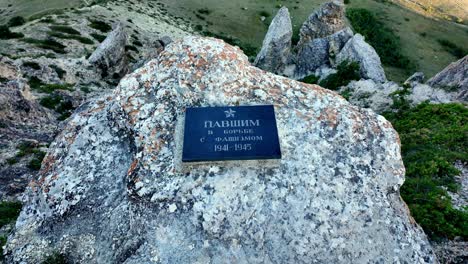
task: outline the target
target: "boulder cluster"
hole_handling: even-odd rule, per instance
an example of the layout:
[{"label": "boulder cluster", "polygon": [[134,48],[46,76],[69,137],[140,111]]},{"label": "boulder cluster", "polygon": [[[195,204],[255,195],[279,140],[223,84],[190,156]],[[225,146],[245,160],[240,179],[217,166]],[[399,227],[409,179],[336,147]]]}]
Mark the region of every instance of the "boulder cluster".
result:
[{"label": "boulder cluster", "polygon": [[310,75],[315,75],[322,78],[334,71],[331,69],[343,61],[354,61],[359,63],[361,75],[367,79],[371,79],[377,82],[385,82],[386,78],[379,57],[374,49],[366,43],[362,35],[353,33],[350,27],[346,24],[344,4],[340,1],[331,1],[324,4],[309,16],[300,29],[299,40],[296,46],[292,47],[292,39],[293,31],[289,13],[287,7],[282,7],[272,21],[266,36],[261,50],[254,63],[259,68],[295,79],[301,79]]},{"label": "boulder cluster", "polygon": [[320,81],[337,72],[336,68],[342,62],[358,62],[361,80],[353,81],[339,89],[341,93],[346,92],[351,103],[363,107],[368,107],[380,113],[389,110],[393,103],[391,94],[411,87],[409,98],[412,104],[417,104],[427,100],[434,103],[444,103],[460,101],[467,102],[468,98],[468,56],[452,64],[424,84],[424,73],[417,72],[404,83],[405,87],[387,79],[379,56],[373,47],[367,43],[362,35],[353,33],[351,27],[347,25],[345,14],[345,6],[342,1],[334,0],[323,4],[304,22],[301,28],[297,45],[292,45],[293,31],[290,17],[287,7],[282,7],[272,21],[265,38],[260,52],[255,60],[254,65],[264,70],[293,79],[300,80],[312,75]]}]

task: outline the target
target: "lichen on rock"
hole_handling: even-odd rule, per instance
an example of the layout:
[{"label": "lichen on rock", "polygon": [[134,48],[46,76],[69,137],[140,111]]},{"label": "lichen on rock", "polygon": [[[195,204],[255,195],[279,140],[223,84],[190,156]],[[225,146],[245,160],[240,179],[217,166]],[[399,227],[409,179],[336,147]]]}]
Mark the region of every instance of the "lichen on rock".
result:
[{"label": "lichen on rock", "polygon": [[[436,263],[430,244],[421,228],[415,224],[399,194],[399,189],[404,181],[404,168],[400,154],[399,138],[390,123],[370,110],[356,108],[336,93],[314,85],[309,85],[268,73],[250,65],[246,56],[237,48],[215,39],[191,36],[171,44],[156,58],[122,80],[114,93],[80,107],[51,146],[38,179],[30,184],[23,210],[7,246],[7,260],[13,263],[40,261],[42,254],[58,250],[77,263],[362,263],[392,262]],[[278,161],[236,161],[186,165],[181,162],[184,108],[194,106],[253,105],[274,104],[283,158]]]}]

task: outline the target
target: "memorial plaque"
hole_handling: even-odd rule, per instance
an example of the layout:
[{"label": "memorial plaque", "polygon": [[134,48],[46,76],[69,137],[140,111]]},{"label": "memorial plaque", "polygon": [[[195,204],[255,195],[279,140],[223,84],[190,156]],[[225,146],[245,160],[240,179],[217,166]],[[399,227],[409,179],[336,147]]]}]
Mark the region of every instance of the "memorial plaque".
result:
[{"label": "memorial plaque", "polygon": [[183,154],[182,162],[216,161],[229,160],[281,159],[281,154],[274,110],[273,105],[266,105],[262,106],[215,107],[186,108]]}]

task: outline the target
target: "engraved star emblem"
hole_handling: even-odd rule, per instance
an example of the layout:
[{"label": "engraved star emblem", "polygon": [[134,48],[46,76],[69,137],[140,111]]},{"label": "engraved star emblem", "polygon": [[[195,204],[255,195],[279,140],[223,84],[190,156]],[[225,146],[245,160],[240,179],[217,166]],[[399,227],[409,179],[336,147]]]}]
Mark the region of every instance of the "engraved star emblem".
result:
[{"label": "engraved star emblem", "polygon": [[233,117],[235,117],[235,113],[237,112],[231,109],[227,110],[229,111],[224,111],[226,115],[226,118]]}]

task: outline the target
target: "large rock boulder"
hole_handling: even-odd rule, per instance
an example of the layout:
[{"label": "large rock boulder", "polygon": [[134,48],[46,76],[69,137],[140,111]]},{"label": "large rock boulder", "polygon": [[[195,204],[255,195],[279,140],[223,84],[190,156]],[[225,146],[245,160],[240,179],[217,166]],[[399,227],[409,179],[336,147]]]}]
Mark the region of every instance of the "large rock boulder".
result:
[{"label": "large rock boulder", "polygon": [[277,73],[283,73],[284,69],[288,63],[290,59],[292,32],[292,25],[288,9],[286,7],[282,7],[272,21],[268,31],[263,42],[262,48],[255,60],[254,65],[269,72]]},{"label": "large rock boulder", "polygon": [[[399,194],[399,190],[404,181],[404,167],[401,159],[398,135],[389,122],[372,111],[357,108],[335,93],[314,85],[309,85],[264,72],[250,65],[246,56],[240,50],[219,40],[196,37],[187,37],[168,46],[157,58],[123,79],[113,94],[81,107],[52,145],[43,163],[39,178],[31,183],[14,234],[9,239],[6,249],[8,263],[39,263],[45,254],[57,250],[76,263],[358,263],[382,262],[432,263],[436,262],[430,245],[422,229],[415,224]],[[185,108],[191,106],[274,104],[283,158],[276,161],[239,161],[193,164],[182,164],[181,159]]]},{"label": "large rock boulder", "polygon": [[354,61],[360,63],[360,72],[362,77],[366,79],[371,79],[377,82],[386,82],[386,78],[384,70],[381,63],[380,58],[373,47],[366,43],[363,36],[359,34],[355,34],[345,45],[336,58],[336,62],[340,63],[344,61]]},{"label": "large rock boulder", "polygon": [[322,67],[328,67],[335,66],[335,60],[336,56],[350,39],[353,37],[353,32],[348,26],[346,28],[326,37],[313,39],[298,46],[295,62],[295,72],[293,76],[289,76],[297,79],[301,79],[313,73],[318,69]]},{"label": "large rock boulder", "polygon": [[453,91],[457,91],[459,94],[457,98],[462,101],[468,102],[468,55],[463,58],[451,64],[444,69],[429,80],[428,80],[427,84],[431,86],[441,88],[445,90]]},{"label": "large rock boulder", "polygon": [[98,67],[101,71],[103,76],[110,76],[116,74],[119,76],[124,75],[127,71],[128,63],[127,61],[125,47],[127,43],[127,35],[122,24],[120,23],[116,23],[113,29],[102,43],[98,47],[92,54],[88,60],[92,64]]},{"label": "large rock boulder", "polygon": [[318,38],[323,38],[327,36],[331,35],[345,28],[346,27],[345,6],[342,1],[333,0],[333,1],[327,2],[321,5],[317,10],[313,12],[303,24],[300,30],[300,35],[299,46],[313,39]]}]

